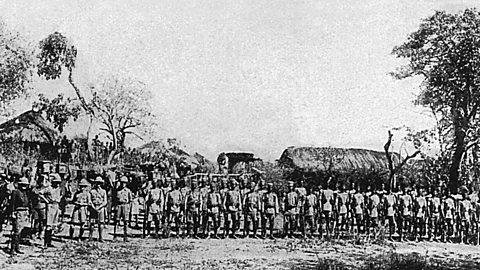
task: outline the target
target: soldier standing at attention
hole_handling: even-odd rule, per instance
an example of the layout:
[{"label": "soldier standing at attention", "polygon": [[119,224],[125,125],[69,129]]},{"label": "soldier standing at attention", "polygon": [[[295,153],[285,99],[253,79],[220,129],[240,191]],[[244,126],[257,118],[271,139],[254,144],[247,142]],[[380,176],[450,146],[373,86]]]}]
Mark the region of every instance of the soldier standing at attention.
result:
[{"label": "soldier standing at attention", "polygon": [[309,237],[311,238],[312,237],[315,230],[315,217],[318,210],[318,199],[316,195],[312,192],[312,188],[311,187],[307,189],[307,194],[305,198],[305,201],[303,209],[304,209],[304,213],[302,213],[304,216],[304,224],[302,228],[302,231],[303,237],[306,237],[306,228],[308,225],[310,232]]},{"label": "soldier standing at attention", "polygon": [[473,209],[472,204],[469,197],[468,196],[468,189],[464,186],[463,185],[462,194],[460,194],[464,197],[462,199],[459,203],[460,224],[460,243],[465,243],[468,238],[470,230],[470,221],[473,211]]},{"label": "soldier standing at attention", "polygon": [[19,248],[20,239],[24,228],[29,226],[30,222],[29,217],[29,213],[32,207],[27,191],[29,185],[29,181],[26,177],[21,177],[18,183],[18,187],[12,191],[11,201],[9,206],[12,214],[12,235],[11,246],[10,250],[11,254],[17,253],[20,254],[24,254]]},{"label": "soldier standing at attention", "polygon": [[456,213],[456,209],[457,207],[455,199],[452,197],[448,189],[446,189],[442,204],[442,208],[444,220],[444,228],[442,236],[442,241],[445,241],[445,238],[450,243],[450,239],[453,235],[454,231],[454,224],[453,224]]},{"label": "soldier standing at attention", "polygon": [[235,182],[231,181],[229,184],[229,189],[225,196],[223,203],[226,215],[224,232],[226,237],[228,234],[231,225],[231,238],[236,239],[236,234],[235,236],[239,214],[242,210],[241,197],[239,191],[235,190]]},{"label": "soldier standing at attention", "polygon": [[126,242],[128,237],[127,230],[129,223],[130,223],[129,218],[131,204],[133,199],[133,195],[131,190],[126,186],[128,182],[128,178],[125,176],[120,177],[120,185],[116,193],[116,203],[117,201],[116,210],[116,215],[114,229],[114,240],[116,240],[117,235],[116,233],[118,224],[122,219],[124,230],[124,242]]},{"label": "soldier standing at attention", "polygon": [[45,247],[53,247],[52,242],[51,244],[53,229],[59,225],[60,217],[60,210],[59,206],[63,196],[61,186],[60,188],[61,179],[60,175],[56,174],[51,174],[50,179],[51,177],[51,186],[47,189],[45,193],[45,197],[48,201],[47,210],[47,219],[45,235],[44,242]]},{"label": "soldier standing at attention", "polygon": [[[197,180],[193,179],[191,182],[191,191],[187,194],[185,199],[184,206],[186,212],[187,230],[187,236],[190,237],[198,238],[198,230],[200,227],[200,217],[202,206],[202,195],[199,189],[197,184]],[[193,236],[192,234],[192,227],[193,229]]]},{"label": "soldier standing at attention", "polygon": [[345,189],[345,184],[341,184],[339,190],[339,191],[335,199],[335,207],[338,215],[337,216],[337,222],[336,231],[338,231],[338,237],[340,237],[340,232],[346,232],[347,228],[347,217],[349,210],[349,196]]},{"label": "soldier standing at attention", "polygon": [[166,177],[163,183],[163,185],[161,189],[163,194],[164,200],[163,208],[161,209],[163,213],[166,213],[160,218],[162,218],[161,222],[163,227],[166,228],[169,221],[168,212],[166,211],[168,194],[172,189],[173,185],[173,181],[170,177]]},{"label": "soldier standing at attention", "polygon": [[428,230],[429,237],[429,241],[437,241],[437,238],[441,230],[442,218],[441,204],[441,200],[439,196],[438,196],[440,189],[436,187],[432,189],[431,196],[427,199],[427,203],[429,224],[429,232]]},{"label": "soldier standing at attention", "polygon": [[[246,175],[242,175],[240,178],[240,184],[239,188],[242,202],[244,201],[246,196],[250,191],[249,187],[248,186],[248,180]],[[242,213],[240,217],[240,223],[243,227],[243,231],[245,232],[246,224],[246,219],[243,213]]]},{"label": "soldier standing at attention", "polygon": [[265,217],[265,219],[262,224],[262,238],[266,238],[266,233],[267,221],[269,225],[269,238],[274,239],[273,233],[274,225],[274,220],[276,216],[279,212],[279,202],[277,194],[273,190],[273,183],[267,183],[267,192],[263,195],[262,200],[262,206],[261,210]]},{"label": "soldier standing at attention", "polygon": [[285,223],[284,221],[285,226],[284,231],[286,237],[292,238],[296,229],[298,210],[298,205],[299,201],[298,194],[294,189],[294,182],[288,182],[288,192],[285,197],[285,201],[284,205],[285,205],[284,213]]},{"label": "soldier standing at attention", "polygon": [[228,188],[228,183],[227,176],[224,176],[221,180],[220,182],[219,191],[220,194],[222,199],[222,203],[220,219],[220,224],[223,229],[223,237],[225,238],[228,234],[227,230],[226,230],[227,212],[223,203],[225,201],[226,195],[229,189]]},{"label": "soldier standing at attention", "polygon": [[[325,183],[325,187],[322,191],[321,199],[322,205],[322,210],[325,226],[326,233],[327,237],[330,237],[332,221],[332,213],[334,201],[334,191],[329,187],[329,183],[331,179],[331,176],[330,179]],[[321,233],[320,237],[322,238],[323,237],[323,233]]]},{"label": "soldier standing at attention", "polygon": [[418,235],[420,235],[420,241],[425,234],[425,229],[427,213],[428,210],[427,205],[427,201],[425,195],[425,193],[423,189],[419,189],[418,192],[417,196],[415,197],[414,208],[415,219],[414,228],[414,237],[417,242],[419,240]]},{"label": "soldier standing at attention", "polygon": [[306,200],[307,191],[305,187],[305,182],[303,178],[298,182],[298,186],[295,189],[298,195],[298,201],[299,199],[297,212],[298,214],[296,227],[299,228],[303,228],[305,225],[304,215],[305,198]]},{"label": "soldier standing at attention", "polygon": [[402,186],[402,192],[399,197],[399,229],[400,241],[404,241],[406,239],[405,238],[404,234],[409,232],[409,230],[411,223],[412,202],[412,198],[410,194],[409,195],[406,186],[404,186],[406,185]]},{"label": "soldier standing at attention", "polygon": [[46,218],[47,220],[46,214],[48,201],[45,197],[45,193],[48,189],[50,185],[49,180],[47,174],[41,174],[38,180],[37,186],[32,189],[32,201],[34,210],[34,226],[37,232],[37,239],[41,239],[46,223]]},{"label": "soldier standing at attention", "polygon": [[93,186],[90,192],[92,201],[92,204],[90,208],[90,223],[89,240],[92,240],[94,227],[96,223],[98,230],[98,238],[99,242],[103,242],[102,231],[102,226],[105,222],[106,208],[108,201],[107,192],[101,187],[104,183],[103,177],[97,176],[93,182]]},{"label": "soldier standing at attention", "polygon": [[388,188],[383,196],[383,200],[382,205],[384,212],[385,221],[388,223],[389,231],[389,240],[393,242],[393,236],[395,229],[395,218],[396,214],[397,200],[396,196],[392,193],[390,188]]},{"label": "soldier standing at attention", "polygon": [[250,231],[250,224],[253,224],[253,238],[257,238],[257,234],[258,224],[260,216],[261,200],[260,194],[255,190],[255,183],[251,181],[250,186],[250,192],[246,194],[246,195],[243,201],[243,205],[245,220],[244,237],[249,237]]},{"label": "soldier standing at attention", "polygon": [[375,237],[377,233],[378,229],[379,215],[380,197],[377,190],[373,190],[371,194],[368,199],[368,220],[369,220],[367,228],[368,230],[368,234],[370,237],[370,232],[372,229],[372,235]]},{"label": "soldier standing at attention", "polygon": [[175,225],[176,231],[176,238],[180,237],[180,230],[181,224],[180,220],[181,216],[180,215],[181,207],[183,200],[182,195],[179,189],[179,185],[178,184],[174,182],[173,186],[173,190],[172,190],[168,193],[167,200],[167,206],[166,204],[168,216],[167,233],[167,237],[169,237],[171,232],[172,223],[176,224]]},{"label": "soldier standing at attention", "polygon": [[79,184],[80,190],[76,192],[73,196],[72,204],[74,204],[74,208],[72,218],[72,222],[69,233],[71,239],[73,239],[74,231],[74,225],[78,225],[80,227],[78,240],[82,240],[82,238],[84,231],[84,227],[87,221],[87,216],[88,208],[91,204],[91,196],[88,190],[90,183],[86,179],[82,179]]},{"label": "soldier standing at attention", "polygon": [[151,222],[154,221],[155,231],[155,238],[158,239],[159,235],[161,217],[163,213],[164,205],[164,196],[162,190],[158,186],[158,182],[155,180],[153,180],[151,189],[148,192],[146,199],[146,214],[143,229],[143,237],[150,235],[151,227]]},{"label": "soldier standing at attention", "polygon": [[207,212],[206,218],[204,221],[204,233],[206,238],[209,238],[210,231],[209,228],[209,223],[210,217],[213,223],[214,233],[213,238],[217,239],[218,237],[217,233],[218,233],[220,215],[221,199],[220,193],[217,190],[216,185],[212,183],[210,186],[210,191],[207,196],[206,205],[206,214]]}]

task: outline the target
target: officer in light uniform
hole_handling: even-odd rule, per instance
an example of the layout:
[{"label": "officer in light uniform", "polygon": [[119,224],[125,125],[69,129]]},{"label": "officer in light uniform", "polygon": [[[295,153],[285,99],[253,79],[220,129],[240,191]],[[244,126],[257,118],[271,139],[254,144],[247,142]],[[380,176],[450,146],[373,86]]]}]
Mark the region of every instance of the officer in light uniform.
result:
[{"label": "officer in light uniform", "polygon": [[315,221],[314,219],[316,215],[319,208],[318,199],[316,195],[312,192],[312,188],[308,188],[307,190],[307,194],[305,197],[304,204],[304,208],[303,206],[304,212],[302,213],[304,216],[304,222],[302,228],[302,233],[305,238],[307,236],[306,231],[306,227],[309,226],[310,232],[309,237],[313,237],[313,234],[315,230]]},{"label": "officer in light uniform", "polygon": [[90,183],[86,179],[82,179],[79,184],[79,189],[73,196],[72,204],[74,204],[74,208],[72,217],[72,221],[69,234],[71,239],[73,239],[74,231],[74,225],[78,225],[80,227],[79,231],[79,235],[78,240],[82,240],[85,225],[88,221],[88,209],[92,203],[91,199],[91,195],[89,191]]},{"label": "officer in light uniform", "polygon": [[250,192],[246,194],[245,199],[244,197],[243,205],[245,220],[244,236],[249,238],[250,234],[250,224],[253,224],[253,238],[257,238],[257,232],[260,215],[261,201],[261,197],[259,193],[255,189],[255,183],[251,181],[250,186]]},{"label": "officer in light uniform", "polygon": [[[322,207],[323,219],[325,226],[326,234],[329,238],[332,230],[332,216],[334,201],[334,192],[329,186],[329,182],[331,178],[325,183],[325,187],[322,191],[321,196],[321,203]],[[323,237],[323,233],[322,231],[320,237]]]},{"label": "officer in light uniform", "polygon": [[47,188],[47,189],[44,195],[48,202],[47,209],[47,217],[44,244],[47,247],[51,247],[53,246],[51,242],[52,238],[53,230],[59,225],[60,221],[60,203],[62,199],[63,195],[62,190],[60,186],[61,180],[61,176],[55,173],[50,175],[51,186]]},{"label": "officer in light uniform", "polygon": [[98,238],[99,242],[103,242],[102,230],[102,226],[105,222],[106,208],[108,202],[107,193],[102,187],[104,181],[102,177],[99,176],[94,179],[93,186],[90,192],[92,201],[92,204],[90,208],[90,226],[89,239],[92,240],[94,227],[96,223],[98,229],[98,233],[99,237]]},{"label": "officer in light uniform", "polygon": [[179,188],[178,184],[174,182],[172,190],[168,193],[167,198],[167,203],[166,207],[168,215],[167,233],[167,237],[170,236],[172,224],[174,224],[176,229],[176,238],[180,237],[181,217],[181,211],[183,200],[183,198]]},{"label": "officer in light uniform", "polygon": [[284,202],[285,207],[284,212],[284,216],[285,220],[284,225],[285,226],[284,231],[286,237],[292,238],[296,229],[297,220],[298,212],[298,205],[299,201],[298,194],[294,189],[294,182],[288,182],[288,192],[285,197]]},{"label": "officer in light uniform", "polygon": [[239,191],[235,189],[235,185],[236,181],[230,181],[229,184],[229,190],[226,192],[223,203],[225,211],[225,222],[224,231],[225,237],[227,237],[231,228],[231,232],[230,237],[236,240],[236,230],[238,226],[237,223],[239,219],[239,214],[242,210],[242,205],[240,193]]},{"label": "officer in light uniform", "polygon": [[390,188],[388,188],[383,196],[383,200],[382,205],[384,213],[385,218],[385,222],[388,223],[389,231],[389,240],[393,241],[393,235],[395,231],[395,228],[396,224],[395,220],[397,209],[397,197],[392,193]]},{"label": "officer in light uniform", "polygon": [[[202,206],[202,194],[199,189],[197,184],[197,180],[193,179],[191,182],[191,191],[187,194],[185,198],[184,207],[186,212],[187,232],[187,236],[191,237],[198,238],[198,231],[200,227],[200,221]],[[193,234],[191,233],[193,228]]]},{"label": "officer in light uniform", "polygon": [[338,237],[340,237],[340,232],[341,232],[345,233],[347,229],[347,217],[349,210],[349,194],[346,192],[344,184],[341,184],[340,187],[339,191],[336,197],[335,198],[335,207],[337,214],[336,226],[335,233],[337,233]]},{"label": "officer in light uniform", "polygon": [[220,219],[220,210],[222,202],[221,194],[217,190],[217,185],[213,183],[210,186],[210,190],[207,196],[206,203],[206,218],[204,221],[204,231],[205,237],[209,238],[210,234],[209,223],[210,225],[210,220],[212,221],[214,232],[213,238],[218,238],[218,231]]},{"label": "officer in light uniform", "polygon": [[151,227],[151,222],[154,221],[155,231],[155,238],[159,238],[160,222],[162,218],[165,200],[163,192],[158,186],[158,182],[154,179],[151,188],[148,192],[146,199],[147,210],[143,228],[143,237],[150,235]]}]

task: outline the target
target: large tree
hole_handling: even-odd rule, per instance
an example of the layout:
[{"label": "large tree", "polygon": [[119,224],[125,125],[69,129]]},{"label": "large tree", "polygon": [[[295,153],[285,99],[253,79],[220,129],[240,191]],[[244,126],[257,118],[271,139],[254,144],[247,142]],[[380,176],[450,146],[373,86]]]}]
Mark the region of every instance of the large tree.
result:
[{"label": "large tree", "polygon": [[28,85],[31,79],[33,63],[33,50],[31,45],[28,40],[19,33],[7,27],[7,26],[4,22],[0,20],[0,112],[3,114],[8,112],[10,102],[24,95],[28,89]]},{"label": "large tree", "polygon": [[151,104],[152,94],[143,83],[132,79],[120,77],[111,76],[102,78],[95,84],[91,86],[93,97],[89,105],[94,111],[97,119],[101,125],[100,130],[104,131],[113,144],[109,157],[108,163],[110,163],[116,154],[124,147],[126,137],[130,135],[140,138],[149,133],[155,125],[155,118],[153,113]]},{"label": "large tree", "polygon": [[478,113],[480,102],[480,13],[474,9],[469,9],[457,14],[451,14],[438,10],[434,15],[423,20],[418,30],[410,34],[405,43],[393,49],[393,54],[398,57],[407,59],[408,63],[398,69],[393,75],[399,79],[416,76],[422,76],[421,91],[416,100],[416,104],[429,108],[437,119],[444,133],[441,135],[449,154],[449,187],[452,191],[457,190],[459,183],[459,178],[462,159],[467,149],[472,146],[477,144],[479,137],[478,127],[479,121]]}]

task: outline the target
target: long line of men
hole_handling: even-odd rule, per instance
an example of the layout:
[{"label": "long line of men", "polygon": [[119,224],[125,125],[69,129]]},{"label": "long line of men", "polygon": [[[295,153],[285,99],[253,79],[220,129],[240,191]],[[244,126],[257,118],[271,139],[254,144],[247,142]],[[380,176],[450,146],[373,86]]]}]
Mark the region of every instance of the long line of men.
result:
[{"label": "long line of men", "polygon": [[[83,179],[78,183],[79,189],[69,196],[61,186],[62,178],[56,173],[40,176],[37,186],[31,187],[28,178],[20,178],[11,188],[11,194],[8,204],[12,219],[12,238],[11,252],[21,253],[19,244],[23,229],[27,227],[34,227],[39,237],[43,237],[45,246],[52,246],[52,236],[64,221],[65,204],[73,204],[73,210],[70,220],[69,236],[73,238],[78,227],[78,239],[82,239],[85,229],[89,231],[88,239],[93,239],[95,226],[98,231],[98,240],[103,242],[103,228],[109,224],[110,215],[114,216],[114,239],[118,236],[117,229],[122,224],[124,242],[128,237],[128,231],[137,197],[143,198],[144,216],[142,230],[143,237],[151,236],[157,238],[165,237],[220,238],[236,238],[240,236],[257,238],[292,237],[300,236],[304,237],[337,238],[352,234],[376,237],[386,230],[390,239],[398,239],[455,241],[479,244],[480,228],[480,203],[476,192],[469,193],[466,188],[461,188],[461,195],[443,192],[437,187],[428,192],[424,188],[412,189],[404,185],[399,192],[393,193],[381,187],[373,189],[358,190],[355,186],[348,190],[342,184],[335,187],[328,182],[323,187],[306,186],[304,181],[288,182],[286,191],[278,193],[273,183],[267,183],[263,180],[253,181],[244,177],[237,181],[226,177],[219,181],[213,181],[206,176],[191,180],[189,186],[184,179],[155,179],[144,183],[138,192],[134,193],[128,188],[129,180],[127,176],[121,176],[113,191],[108,193],[103,187],[106,181],[100,176],[89,180]],[[284,226],[279,229],[275,222]],[[277,228],[279,234],[273,234]]]}]

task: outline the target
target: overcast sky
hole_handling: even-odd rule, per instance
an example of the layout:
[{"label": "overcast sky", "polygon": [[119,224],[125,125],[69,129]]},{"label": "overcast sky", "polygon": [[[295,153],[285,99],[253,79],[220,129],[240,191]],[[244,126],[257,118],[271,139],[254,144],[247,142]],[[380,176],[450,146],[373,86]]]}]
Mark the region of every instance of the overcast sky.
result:
[{"label": "overcast sky", "polygon": [[[433,14],[434,10],[445,10],[452,12],[479,5],[477,1],[429,1],[413,0],[343,1],[277,0],[251,0],[93,1],[0,1],[0,15],[7,23],[36,41],[57,30],[71,39],[80,50],[76,77],[83,83],[93,80],[98,73],[121,73],[145,81],[155,95],[154,100],[164,130],[159,136],[180,138],[189,149],[203,153],[213,160],[219,152],[235,150],[250,151],[267,160],[276,160],[287,146],[318,146],[357,147],[381,150],[389,128],[405,125],[418,129],[432,126],[432,121],[423,109],[411,104],[418,89],[419,79],[397,81],[386,75],[403,62],[390,54],[393,47],[405,41],[408,34],[416,29],[421,19]],[[61,82],[37,82],[35,86],[45,92],[54,89],[73,90]]]}]

